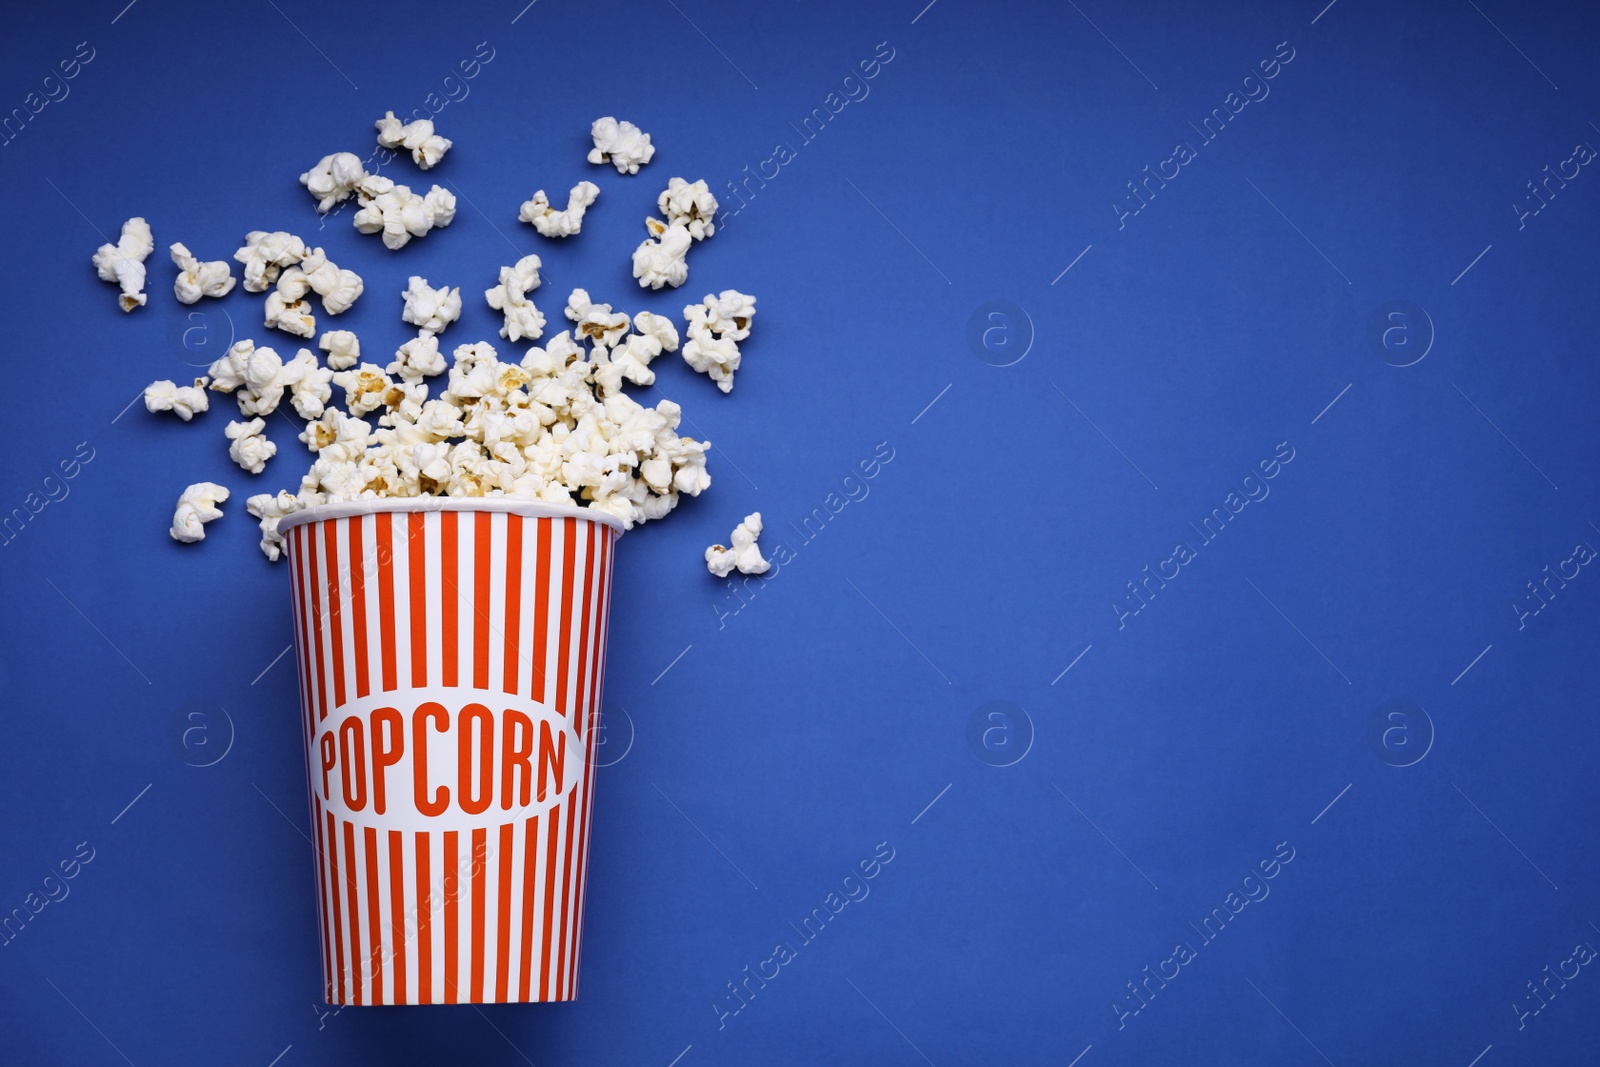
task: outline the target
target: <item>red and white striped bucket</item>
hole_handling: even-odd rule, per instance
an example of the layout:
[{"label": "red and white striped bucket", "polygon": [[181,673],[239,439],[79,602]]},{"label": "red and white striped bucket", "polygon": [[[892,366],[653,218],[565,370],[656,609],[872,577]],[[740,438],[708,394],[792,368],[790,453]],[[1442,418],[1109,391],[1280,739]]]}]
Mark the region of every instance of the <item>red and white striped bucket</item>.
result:
[{"label": "red and white striped bucket", "polygon": [[282,520],[290,566],[315,850],[326,999],[340,1005],[565,1001],[576,997],[598,715],[604,669],[613,550],[621,524],[594,511],[519,501],[434,499],[359,502],[311,508]]}]

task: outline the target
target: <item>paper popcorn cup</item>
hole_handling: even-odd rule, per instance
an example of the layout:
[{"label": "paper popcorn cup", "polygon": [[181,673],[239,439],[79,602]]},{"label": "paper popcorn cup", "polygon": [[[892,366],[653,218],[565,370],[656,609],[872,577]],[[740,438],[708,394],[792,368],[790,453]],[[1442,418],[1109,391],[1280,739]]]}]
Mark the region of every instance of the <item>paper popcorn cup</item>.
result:
[{"label": "paper popcorn cup", "polygon": [[284,519],[301,685],[326,999],[340,1005],[565,1001],[576,997],[598,717],[605,660],[613,551],[621,523],[591,510],[508,500],[429,498],[317,506]]}]

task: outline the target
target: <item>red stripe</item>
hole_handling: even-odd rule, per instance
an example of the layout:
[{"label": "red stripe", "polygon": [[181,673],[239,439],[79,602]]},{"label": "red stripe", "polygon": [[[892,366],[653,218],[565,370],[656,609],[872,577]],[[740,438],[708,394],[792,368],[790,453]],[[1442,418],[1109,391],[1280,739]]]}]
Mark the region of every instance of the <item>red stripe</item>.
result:
[{"label": "red stripe", "polygon": [[590,637],[591,618],[598,613],[590,608],[594,601],[595,555],[595,531],[597,524],[593,522],[586,522],[586,555],[584,577],[581,595],[582,605],[577,680],[572,720],[578,737],[582,739],[584,735],[584,716],[580,713],[586,694],[585,684],[588,679],[588,657],[591,646]]},{"label": "red stripe", "polygon": [[325,981],[325,999],[331,1004],[334,1000],[334,982],[331,938],[333,933],[330,928],[327,913],[328,887],[321,800],[313,792],[312,801],[315,856],[315,863],[319,893],[318,909],[323,945],[323,970]]},{"label": "red stripe", "polygon": [[327,587],[329,608],[328,627],[332,640],[332,651],[331,662],[335,708],[341,707],[346,703],[345,690],[345,667],[343,657],[343,606],[340,590],[337,537],[339,523],[336,519],[323,522]]},{"label": "red stripe", "polygon": [[[472,850],[472,865],[470,875],[471,890],[470,967],[470,998],[473,1003],[483,1003],[484,975],[484,954],[487,931],[485,920],[485,895],[488,878],[487,863],[483,862],[486,856],[486,831],[483,827],[472,830],[471,844]],[[484,516],[488,513],[478,513]]]},{"label": "red stripe", "polygon": [[412,666],[412,686],[419,688],[427,685],[427,634],[425,544],[425,512],[411,512],[408,517],[408,542],[409,586],[407,593],[410,604],[410,631]]},{"label": "red stripe", "polygon": [[306,527],[303,523],[290,531],[288,546],[293,580],[292,589],[293,616],[297,635],[297,659],[303,716],[308,746],[312,737],[314,722],[312,691],[310,686],[309,649],[307,634],[307,612],[305,600],[305,587],[306,565],[303,546],[303,534]]},{"label": "red stripe", "polygon": [[[309,568],[311,604],[311,636],[314,647],[314,669],[313,676],[319,722],[326,717],[328,712],[323,649],[323,639],[325,626],[321,606],[321,587],[314,535],[307,533],[306,538],[305,553]],[[307,524],[303,529],[310,529],[311,524]]]},{"label": "red stripe", "polygon": [[545,889],[545,899],[540,990],[540,1001],[549,1001],[552,928],[554,909],[556,854],[558,823],[553,809],[548,820]]},{"label": "red stripe", "polygon": [[491,571],[491,524],[493,516],[488,512],[477,512],[474,518],[475,532],[474,567],[475,585],[473,602],[474,610],[474,636],[473,684],[476,689],[487,690],[489,686],[489,660],[492,626],[490,591]]},{"label": "red stripe", "polygon": [[369,954],[370,962],[369,972],[370,977],[369,998],[373,1004],[383,1003],[384,941],[380,907],[381,891],[378,874],[377,832],[375,828],[369,826],[364,829],[365,864],[367,883],[367,926],[370,936]]},{"label": "red stripe", "polygon": [[333,811],[328,811],[326,819],[327,831],[325,842],[329,864],[328,895],[332,902],[333,928],[337,968],[335,972],[338,1001],[341,1005],[346,1002],[345,983],[345,946],[340,895],[340,869],[338,859],[338,839]]},{"label": "red stripe", "polygon": [[376,518],[378,565],[382,685],[385,692],[397,689],[397,670],[394,611],[393,530],[393,513],[380,513]]},{"label": "red stripe", "polygon": [[550,556],[554,522],[548,518],[535,519],[537,531],[537,544],[535,578],[535,601],[533,662],[532,675],[532,696],[535,701],[545,703],[547,693],[546,670],[548,634]]},{"label": "red stripe", "polygon": [[460,885],[457,831],[445,831],[443,836],[444,848],[444,869],[442,873],[444,884],[444,965],[445,1003],[452,1004],[459,1001],[457,986],[458,970],[458,910],[457,903],[460,892]]},{"label": "red stripe", "polygon": [[399,830],[390,830],[388,834],[391,914],[390,939],[392,950],[394,992],[391,1003],[400,1004],[407,1003],[407,980],[405,950],[406,944],[406,930],[404,896],[404,835]]},{"label": "red stripe", "polygon": [[415,839],[417,878],[417,936],[418,1003],[427,1004],[432,1002],[432,941],[431,928],[433,905],[430,871],[431,859],[431,836],[429,832],[416,832]]},{"label": "red stripe", "polygon": [[563,569],[560,607],[560,645],[555,703],[556,709],[563,716],[568,715],[569,663],[571,636],[576,537],[576,519],[569,517],[562,520],[563,530]]},{"label": "red stripe", "polygon": [[495,1001],[503,1003],[508,1001],[511,909],[513,834],[514,827],[512,823],[501,824],[499,838],[499,882],[496,979]]},{"label": "red stripe", "polygon": [[521,978],[519,999],[525,1002],[531,1000],[532,946],[534,923],[533,909],[536,871],[539,818],[535,816],[526,822],[523,866],[524,870],[521,925],[521,945],[520,962]]},{"label": "red stripe", "polygon": [[[584,801],[585,809],[580,831],[579,865],[576,885],[579,889],[577,919],[575,924],[570,996],[576,997],[582,945],[582,926],[586,905],[585,887],[590,843],[588,834],[591,825],[596,772],[597,735],[592,730],[586,746],[590,754]],[[610,607],[612,553],[617,535],[607,527],[602,548],[602,566],[600,586],[596,593],[602,598],[597,641],[598,664],[591,693],[591,715],[598,708],[603,716],[603,688],[607,655]]]},{"label": "red stripe", "polygon": [[356,697],[366,697],[370,691],[368,659],[363,521],[362,516],[356,515],[349,518],[349,563],[351,579],[356,681]]},{"label": "red stripe", "polygon": [[452,688],[458,684],[457,670],[460,593],[457,584],[459,564],[459,549],[457,537],[457,512],[447,511],[440,513],[441,535],[441,580],[442,654],[442,685]]},{"label": "red stripe", "polygon": [[517,694],[519,658],[521,585],[522,581],[521,562],[523,530],[521,516],[511,514],[506,516],[506,560],[504,640],[504,672],[503,691],[509,694]]},{"label": "red stripe", "polygon": [[350,956],[354,1004],[363,1004],[363,982],[361,924],[359,909],[359,896],[356,878],[356,862],[353,823],[341,820],[343,832],[346,866],[346,883],[348,890],[348,907],[351,951]]},{"label": "red stripe", "polygon": [[564,845],[563,875],[557,949],[557,966],[555,986],[555,997],[560,1000],[566,985],[567,949],[569,898],[571,891],[574,821],[579,804],[577,792],[575,788],[571,799],[566,803],[567,815]]}]

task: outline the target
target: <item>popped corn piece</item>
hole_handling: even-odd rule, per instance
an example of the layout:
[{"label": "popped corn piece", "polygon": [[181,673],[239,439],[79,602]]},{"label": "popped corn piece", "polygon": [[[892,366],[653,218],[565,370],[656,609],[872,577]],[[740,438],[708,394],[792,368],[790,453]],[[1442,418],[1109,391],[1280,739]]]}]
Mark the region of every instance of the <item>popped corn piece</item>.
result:
[{"label": "popped corn piece", "polygon": [[413,275],[409,279],[408,288],[403,292],[404,304],[402,320],[430,333],[437,334],[459,318],[461,311],[460,287],[432,289],[425,278]]},{"label": "popped corn piece", "polygon": [[317,212],[325,213],[354,194],[356,187],[367,175],[359,156],[349,152],[339,152],[324,156],[312,169],[300,176],[300,181],[311,195],[318,198]]},{"label": "popped corn piece", "polygon": [[387,111],[385,116],[375,123],[378,144],[385,149],[405,149],[411,151],[414,162],[422,169],[426,170],[437,164],[452,145],[452,141],[436,134],[433,122],[429,119],[419,119],[407,124],[402,124],[392,111]]},{"label": "popped corn piece", "polygon": [[[268,294],[265,303],[265,325],[299,337],[310,338],[316,335],[315,321],[309,302],[300,297],[288,297],[283,290],[275,290]],[[297,281],[291,281],[290,292],[305,282],[302,274]],[[291,276],[291,272],[285,272],[280,284]]]},{"label": "popped corn piece", "polygon": [[378,175],[370,175],[357,184],[356,193],[361,206],[352,220],[358,231],[369,234],[381,232],[384,245],[393,251],[401,248],[414,236],[423,236],[433,229],[449,225],[456,213],[456,200],[453,194],[435,184],[425,196],[418,196],[410,188]]},{"label": "popped corn piece", "polygon": [[731,289],[714,296],[708,294],[702,302],[703,311],[696,311],[693,305],[685,308],[685,316],[693,322],[699,315],[709,328],[719,336],[724,336],[736,341],[743,341],[749,337],[750,325],[756,310],[756,298]]},{"label": "popped corn piece", "polygon": [[574,288],[570,293],[565,312],[567,318],[576,324],[573,330],[574,337],[583,339],[606,348],[615,346],[629,330],[630,320],[626,313],[613,313],[610,304],[596,304],[591,302],[587,290]]},{"label": "popped corn piece", "polygon": [[321,297],[324,310],[330,315],[337,315],[347,311],[364,290],[364,283],[361,277],[352,270],[339,268],[328,259],[324,250],[319,247],[309,250],[298,267],[303,272],[306,285]]},{"label": "popped corn piece", "polygon": [[524,338],[536,341],[542,334],[546,319],[525,295],[540,286],[539,269],[542,265],[539,256],[531,254],[522,258],[513,266],[500,268],[499,284],[484,292],[489,308],[503,312],[505,321],[499,333],[502,337],[514,342]]},{"label": "popped corn piece", "polygon": [[222,513],[217,505],[227,500],[230,494],[226,487],[210,482],[190,484],[182,493],[176,507],[170,533],[175,540],[185,543],[192,543],[205,539],[204,524],[220,517]]},{"label": "popped corn piece", "polygon": [[277,494],[257,494],[246,499],[247,513],[258,519],[262,535],[260,547],[269,560],[275,561],[279,559],[284,547],[284,539],[277,529],[280,519],[308,506],[298,497],[284,489]]},{"label": "popped corn piece", "polygon": [[258,417],[245,422],[231,421],[225,429],[226,436],[230,439],[229,455],[232,460],[247,472],[254,474],[261,474],[267,460],[277,453],[277,445],[263,435],[265,419]]},{"label": "popped corn piece", "polygon": [[234,260],[243,264],[243,287],[245,291],[255,293],[263,292],[277,282],[281,268],[297,266],[306,254],[305,244],[301,239],[284,231],[252,231],[246,235],[246,245],[234,253]]},{"label": "popped corn piece", "polygon": [[291,401],[298,414],[304,419],[313,420],[321,417],[331,397],[331,380],[335,371],[319,365],[315,355],[308,349],[302,347],[285,367],[285,376],[290,378]]},{"label": "popped corn piece", "polygon": [[669,318],[642,311],[633,320],[634,332],[627,336],[622,344],[614,349],[611,356],[611,364],[622,368],[620,375],[635,384],[645,386],[654,384],[655,374],[647,365],[664,351],[670,352],[678,350],[680,338],[673,323]]},{"label": "popped corn piece", "polygon": [[648,238],[637,247],[632,256],[633,276],[639,280],[640,286],[658,290],[665,285],[679,287],[687,280],[688,272],[686,254],[693,240],[690,230],[684,225],[674,225],[659,230],[654,238]]},{"label": "popped corn piece", "polygon": [[169,250],[173,263],[180,269],[174,284],[175,297],[183,304],[195,304],[202,296],[221,297],[231,291],[235,284],[228,261],[198,261],[182,243],[173,243]]},{"label": "popped corn piece", "polygon": [[327,353],[326,365],[333,370],[344,370],[353,366],[359,361],[360,355],[359,339],[352,331],[334,330],[323,333],[318,342],[320,348]]},{"label": "popped corn piece", "polygon": [[374,364],[363,362],[353,369],[342,371],[333,375],[332,382],[345,390],[346,406],[352,415],[359,416],[369,413],[380,407],[395,407],[408,395],[400,384],[389,378],[386,373]]},{"label": "popped corn piece", "polygon": [[731,537],[731,548],[718,544],[708,547],[704,555],[708,570],[718,577],[726,577],[735,567],[742,574],[760,575],[770,569],[770,562],[763,558],[757,542],[762,530],[762,520],[759,511],[747,516],[733,531]]},{"label": "popped corn piece", "polygon": [[683,344],[682,355],[689,366],[697,372],[708,374],[722,392],[730,393],[733,387],[733,375],[740,365],[741,354],[736,343],[729,337],[717,337],[705,323],[697,323],[691,320],[688,330],[688,340]]},{"label": "popped corn piece", "polygon": [[424,377],[435,376],[444,372],[447,368],[434,333],[426,329],[419,332],[418,336],[402,344],[396,352],[395,360],[386,367],[387,373],[397,374],[407,383],[421,382]]},{"label": "popped corn piece", "polygon": [[544,189],[537,190],[532,199],[522,204],[519,213],[519,221],[530,223],[540,235],[549,238],[562,238],[580,233],[583,218],[587,210],[597,199],[600,189],[589,181],[581,181],[570,190],[567,207],[563,212],[552,209]]},{"label": "popped corn piece", "polygon": [[294,363],[286,365],[273,349],[265,347],[257,348],[252,340],[245,339],[233,344],[228,353],[212,364],[208,372],[211,379],[210,390],[235,394],[241,413],[250,416],[271,414],[280,403],[283,391],[293,385],[304,371],[303,365]]},{"label": "popped corn piece", "polygon": [[719,204],[703,179],[691,184],[680,177],[672,177],[668,186],[658,197],[658,209],[665,218],[668,226],[684,225],[696,241],[711,237],[714,232],[714,220]]},{"label": "popped corn piece", "polygon": [[636,174],[640,166],[647,164],[654,155],[655,149],[648,134],[626,120],[620,122],[609,116],[595,120],[590,130],[594,146],[586,158],[593,164],[611,163],[620,174]]},{"label": "popped corn piece", "polygon": [[179,387],[170,380],[158,380],[145,388],[144,400],[147,411],[154,413],[171,410],[186,422],[191,420],[194,414],[207,411],[210,406],[206,388],[210,380],[203,376],[195,379],[193,386]]},{"label": "popped corn piece", "polygon": [[106,243],[99,247],[92,260],[100,279],[118,284],[121,291],[119,305],[125,313],[146,304],[147,297],[143,291],[146,277],[144,261],[154,249],[153,238],[149,225],[143,217],[133,217],[123,223],[117,244]]}]

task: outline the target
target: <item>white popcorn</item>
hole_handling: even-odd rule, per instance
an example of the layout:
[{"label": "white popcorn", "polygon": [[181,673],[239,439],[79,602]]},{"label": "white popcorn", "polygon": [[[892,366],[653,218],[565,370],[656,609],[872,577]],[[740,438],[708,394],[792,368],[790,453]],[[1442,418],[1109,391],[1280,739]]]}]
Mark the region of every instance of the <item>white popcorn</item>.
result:
[{"label": "white popcorn", "polygon": [[204,524],[220,517],[221,512],[217,505],[227,500],[230,494],[226,487],[210,482],[202,482],[189,485],[181,495],[175,511],[170,533],[175,540],[185,543],[192,543],[205,539]]},{"label": "white popcorn", "polygon": [[731,536],[732,548],[718,544],[708,547],[704,555],[708,570],[718,577],[726,577],[735,567],[742,574],[760,575],[770,569],[770,562],[762,557],[757,541],[762,531],[762,520],[759,511],[747,516],[733,531]]},{"label": "white popcorn", "polygon": [[292,362],[287,366],[273,349],[265,347],[257,348],[252,340],[244,339],[234,344],[227,354],[212,364],[208,372],[211,379],[210,390],[235,394],[241,413],[250,416],[271,414],[279,405],[284,390],[292,386],[304,372],[303,364]]},{"label": "white popcorn", "polygon": [[263,435],[265,419],[258,417],[245,422],[231,421],[224,431],[230,440],[229,454],[233,461],[249,473],[258,474],[263,471],[266,461],[276,454],[277,445]]},{"label": "white popcorn", "polygon": [[396,352],[396,359],[386,367],[387,373],[397,374],[407,383],[421,382],[423,378],[444,373],[447,368],[444,358],[440,352],[436,335],[428,330],[422,330],[417,337],[402,344]]},{"label": "white popcorn", "polygon": [[276,561],[283,551],[284,539],[277,529],[280,519],[308,506],[297,497],[284,489],[275,496],[271,494],[260,494],[247,498],[246,507],[249,514],[258,519],[262,535],[260,547],[269,560]]},{"label": "white popcorn", "polygon": [[756,298],[733,290],[725,290],[715,296],[708,294],[699,306],[703,311],[697,311],[695,306],[685,307],[685,313],[692,323],[701,315],[707,327],[720,336],[728,337],[735,341],[742,341],[749,337],[751,321],[755,313]]},{"label": "white popcorn", "polygon": [[630,318],[624,313],[613,313],[610,304],[595,304],[590,301],[588,292],[583,289],[575,289],[571,292],[565,311],[566,317],[576,324],[573,330],[573,336],[607,348],[617,344],[630,328]]},{"label": "white popcorn", "polygon": [[686,281],[688,274],[686,255],[693,239],[687,226],[678,225],[662,228],[658,220],[650,219],[646,224],[655,223],[650,229],[656,236],[643,241],[634,252],[632,258],[633,274],[641,286],[657,290],[665,285],[680,286]]},{"label": "white popcorn", "polygon": [[583,218],[587,210],[597,199],[600,190],[595,184],[582,180],[570,190],[567,208],[563,211],[553,211],[544,189],[537,190],[532,199],[522,204],[519,213],[519,221],[530,223],[540,235],[549,238],[562,238],[580,233]]},{"label": "white popcorn", "polygon": [[375,364],[361,363],[358,367],[333,374],[332,382],[345,390],[346,406],[352,415],[359,416],[369,413],[380,407],[396,407],[406,395],[405,391]]},{"label": "white popcorn", "polygon": [[[267,296],[265,303],[265,325],[305,339],[316,336],[315,320],[309,302],[300,297],[288,297],[284,289],[276,289]],[[288,292],[304,291],[304,276],[297,267],[291,272],[285,272],[279,283],[289,280]]]},{"label": "white popcorn", "polygon": [[194,414],[207,411],[209,407],[209,398],[206,389],[210,379],[203,376],[195,379],[193,386],[179,387],[170,380],[157,380],[144,390],[144,400],[147,411],[154,413],[171,410],[186,422],[191,420]]},{"label": "white popcorn", "polygon": [[596,120],[592,125],[591,134],[594,146],[587,158],[591,164],[612,163],[620,174],[636,174],[640,166],[647,164],[654,155],[655,149],[651,142],[650,136],[628,121],[620,121],[608,116]]},{"label": "white popcorn", "polygon": [[106,243],[100,246],[92,260],[100,279],[118,284],[120,289],[119,304],[125,313],[145,304],[147,297],[143,291],[146,277],[144,261],[154,249],[152,232],[143,217],[133,217],[123,223],[117,244]]},{"label": "white popcorn", "polygon": [[519,260],[514,266],[500,268],[499,284],[484,292],[489,308],[503,312],[505,321],[500,331],[501,336],[514,342],[524,338],[535,340],[541,337],[545,323],[544,317],[527,297],[527,293],[540,286],[539,268],[542,264],[539,256],[531,254]]},{"label": "white popcorn", "polygon": [[620,376],[637,385],[647,386],[655,383],[655,373],[647,365],[664,351],[676,351],[679,346],[679,335],[671,319],[648,312],[641,312],[633,318],[633,333],[627,336],[622,344],[612,350],[610,361],[612,366],[618,367]]},{"label": "white popcorn", "polygon": [[[354,271],[339,268],[328,259],[323,249],[317,248],[308,251],[302,260],[299,269],[303,272],[306,285],[321,297],[324,309],[330,315],[337,315],[347,311],[364,290],[364,282]],[[280,277],[280,291],[284,285]]]},{"label": "white popcorn", "polygon": [[688,330],[688,339],[682,347],[683,358],[695,372],[708,374],[722,392],[728,393],[732,390],[734,373],[740,365],[741,354],[732,337],[717,337],[703,321],[697,322],[691,319]]},{"label": "white popcorn", "polygon": [[433,122],[429,119],[419,119],[404,125],[388,110],[385,116],[375,123],[378,144],[385,149],[405,149],[411,151],[414,162],[422,169],[426,170],[437,164],[452,145],[452,141],[436,134]]},{"label": "white popcorn", "polygon": [[360,355],[359,340],[354,332],[342,330],[326,331],[319,340],[319,347],[327,353],[326,360],[327,366],[334,370],[343,370],[352,367],[359,361]]},{"label": "white popcorn", "polygon": [[326,213],[334,206],[350,197],[355,191],[356,187],[367,175],[359,157],[353,153],[340,152],[325,156],[310,170],[300,176],[300,183],[305,185],[309,193],[318,198],[317,212]]},{"label": "white popcorn", "polygon": [[301,348],[293,359],[285,367],[285,377],[290,379],[291,401],[298,414],[303,418],[310,420],[318,419],[323,415],[325,407],[331,398],[331,380],[335,371],[320,366],[314,354],[309,349]]},{"label": "white popcorn", "polygon": [[690,184],[681,177],[673,177],[658,199],[658,209],[666,218],[668,226],[684,225],[696,241],[711,237],[714,232],[714,220],[719,204],[703,179]]},{"label": "white popcorn", "polygon": [[195,304],[202,296],[221,297],[231,291],[235,284],[229,264],[224,260],[203,262],[194,257],[183,243],[173,243],[169,250],[173,263],[180,269],[174,284],[175,297],[183,304]]},{"label": "white popcorn", "polygon": [[461,301],[459,287],[433,289],[423,277],[413,275],[409,279],[408,288],[403,292],[404,304],[401,320],[416,326],[421,330],[436,334],[441,332],[451,323],[459,318],[461,311]]},{"label": "white popcorn", "polygon": [[392,251],[401,248],[414,236],[423,236],[434,228],[448,226],[455,216],[456,200],[453,194],[436,185],[424,196],[418,196],[409,188],[377,175],[370,175],[357,184],[356,193],[361,206],[352,219],[357,230],[368,234],[381,232],[384,245]]},{"label": "white popcorn", "polygon": [[252,231],[246,235],[246,245],[237,251],[233,258],[243,265],[244,291],[255,293],[264,292],[277,281],[281,268],[297,266],[304,257],[306,250],[302,239],[283,231]]}]

